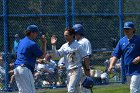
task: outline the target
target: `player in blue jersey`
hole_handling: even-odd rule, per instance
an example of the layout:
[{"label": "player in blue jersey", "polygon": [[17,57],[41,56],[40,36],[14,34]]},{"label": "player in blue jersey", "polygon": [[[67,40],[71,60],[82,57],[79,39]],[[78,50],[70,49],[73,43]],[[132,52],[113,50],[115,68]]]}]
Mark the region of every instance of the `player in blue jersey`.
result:
[{"label": "player in blue jersey", "polygon": [[136,31],[134,27],[134,23],[132,22],[125,22],[124,25],[123,29],[125,36],[119,40],[119,41],[114,51],[112,59],[110,63],[110,67],[109,65],[108,71],[110,71],[111,73],[111,71],[114,67],[114,66],[117,61],[118,58],[119,60],[122,55],[122,59],[124,64],[123,66],[125,70],[125,75],[127,76],[131,76],[130,87],[130,93],[140,93],[140,36],[136,35],[135,36],[135,31]]},{"label": "player in blue jersey", "polygon": [[[64,34],[65,40],[66,38],[66,43],[62,45],[60,49],[56,50],[56,44],[57,40],[56,36],[52,36],[51,40],[52,46],[53,44],[52,48],[53,52],[57,57],[64,56],[64,60],[66,61],[64,61],[67,71],[67,85],[68,93],[80,93],[79,87],[81,79],[82,79],[84,72],[83,74],[82,67],[82,60],[83,60],[88,63],[89,59],[88,60],[88,55],[83,49],[81,44],[76,41],[75,40],[75,33],[74,29],[68,28],[66,30],[65,28]],[[86,74],[88,76],[90,76],[89,67],[85,67],[89,70],[88,71]]]},{"label": "player in blue jersey", "polygon": [[20,42],[18,46],[17,53],[17,58],[14,64],[14,74],[16,81],[19,91],[19,93],[35,93],[34,79],[33,76],[35,66],[36,58],[44,58],[46,54],[46,43],[47,43],[46,39],[44,35],[43,34],[41,38],[42,44],[42,49],[39,48],[39,47],[34,40],[37,36],[39,32],[38,27],[35,25],[29,25],[26,30],[26,34],[25,38],[23,38]]}]

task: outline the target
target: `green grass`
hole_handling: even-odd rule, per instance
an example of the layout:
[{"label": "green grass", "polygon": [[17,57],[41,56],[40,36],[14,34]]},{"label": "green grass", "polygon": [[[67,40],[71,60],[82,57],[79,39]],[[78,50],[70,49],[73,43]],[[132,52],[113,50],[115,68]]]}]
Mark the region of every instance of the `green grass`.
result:
[{"label": "green grass", "polygon": [[104,71],[105,70],[105,66],[100,66],[96,65],[95,67],[94,65],[94,70],[99,70]]},{"label": "green grass", "polygon": [[4,86],[1,82],[0,84],[0,89],[3,89],[4,87]]},{"label": "green grass", "polygon": [[[125,84],[113,84],[109,85],[97,86],[93,87],[93,92],[96,93],[129,93],[129,86]],[[47,89],[46,92],[37,92],[40,93],[66,93],[67,92],[66,89],[67,88],[63,89]]]},{"label": "green grass", "polygon": [[113,85],[109,86],[106,86],[102,87],[104,86],[98,87],[93,88],[93,92],[96,93],[104,93],[102,92],[107,93],[129,93],[129,86],[125,85]]}]

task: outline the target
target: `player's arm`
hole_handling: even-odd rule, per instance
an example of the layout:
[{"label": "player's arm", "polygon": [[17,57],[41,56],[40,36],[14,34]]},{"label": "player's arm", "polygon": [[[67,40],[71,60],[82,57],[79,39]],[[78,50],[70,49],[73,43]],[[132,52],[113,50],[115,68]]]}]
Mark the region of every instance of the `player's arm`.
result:
[{"label": "player's arm", "polygon": [[118,58],[114,56],[110,58],[110,64],[108,70],[109,72],[113,71],[111,70],[114,69],[114,65],[115,65],[118,59]]},{"label": "player's arm", "polygon": [[86,76],[90,76],[90,63],[88,55],[87,57],[84,57],[83,64],[84,72]]},{"label": "player's arm", "polygon": [[52,47],[53,57],[59,57],[63,55],[63,44],[60,49],[56,50],[57,37],[54,35],[51,37],[51,41]]},{"label": "player's arm", "polygon": [[41,48],[35,43],[32,44],[30,50],[31,48],[31,52],[32,51],[34,56],[40,59],[41,59],[45,58],[46,54],[46,47],[47,41],[45,36],[43,34],[41,38],[40,38],[42,42],[42,48]]},{"label": "player's arm", "polygon": [[46,47],[47,41],[45,35],[42,35],[41,37],[42,45],[42,49],[43,55],[39,58],[45,58],[46,54]]},{"label": "player's arm", "polygon": [[57,37],[54,35],[52,35],[51,40],[52,48],[53,54],[56,54],[53,56],[56,56],[57,52],[56,47]]},{"label": "player's arm", "polygon": [[36,62],[40,64],[46,64],[46,62],[45,58],[43,59],[37,59]]},{"label": "player's arm", "polygon": [[132,60],[133,64],[138,64],[140,61],[140,56],[136,57],[133,61]]}]

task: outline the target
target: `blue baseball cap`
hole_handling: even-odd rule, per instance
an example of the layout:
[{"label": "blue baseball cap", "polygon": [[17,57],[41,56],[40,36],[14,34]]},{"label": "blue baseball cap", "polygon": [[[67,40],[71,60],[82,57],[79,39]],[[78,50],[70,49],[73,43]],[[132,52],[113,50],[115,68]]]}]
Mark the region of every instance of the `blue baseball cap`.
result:
[{"label": "blue baseball cap", "polygon": [[124,29],[127,28],[134,28],[134,23],[132,22],[125,22],[124,25],[123,29],[124,27]]},{"label": "blue baseball cap", "polygon": [[80,24],[76,24],[71,28],[74,29],[75,33],[82,34],[84,31],[84,29],[82,25]]},{"label": "blue baseball cap", "polygon": [[28,31],[35,32],[39,32],[38,27],[39,26],[33,25],[29,25],[26,30]]}]

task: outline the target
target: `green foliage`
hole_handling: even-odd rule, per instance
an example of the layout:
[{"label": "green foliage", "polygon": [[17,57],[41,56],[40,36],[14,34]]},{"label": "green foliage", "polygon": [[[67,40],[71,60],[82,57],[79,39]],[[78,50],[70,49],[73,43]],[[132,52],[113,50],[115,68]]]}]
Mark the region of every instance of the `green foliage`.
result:
[{"label": "green foliage", "polygon": [[[22,38],[24,35],[23,31],[24,31],[29,24],[34,24],[38,25],[40,29],[48,34],[48,41],[49,41],[52,34],[56,34],[58,38],[58,41],[57,48],[61,48],[60,47],[65,41],[63,37],[64,27],[65,29],[67,22],[69,25],[69,27],[71,27],[73,22],[72,21],[73,17],[72,8],[72,0],[68,0],[66,4],[65,0],[9,0],[7,4],[8,22],[8,29],[7,27],[8,33],[8,43],[9,53],[13,46],[13,42],[12,42],[14,38],[12,38],[16,32],[17,33],[20,34]],[[104,48],[108,49],[112,49],[113,45],[112,42],[112,38],[117,39],[117,41],[120,37],[120,31],[119,16],[118,18],[119,12],[119,0],[89,0],[85,1],[81,0],[76,0],[75,3],[75,23],[79,23],[83,24],[85,31],[85,36],[91,41],[92,47],[94,50]],[[140,0],[132,0],[128,1],[126,0],[122,0],[123,2],[122,6],[123,12],[123,16],[124,16],[122,21],[132,21],[140,23],[139,22],[139,17],[138,13],[140,9],[139,4]],[[3,9],[3,1],[1,0],[0,3],[0,15],[1,13],[0,20],[0,33],[3,34],[3,15],[2,17]],[[1,34],[0,39],[1,41],[0,46],[2,47],[4,46],[3,41],[3,37]],[[137,23],[136,26],[138,28],[138,32],[137,30],[136,33],[140,33],[139,31],[140,27]],[[50,42],[48,42],[48,48],[50,49],[51,47]],[[67,16],[66,12],[66,9],[68,9],[68,14]],[[131,13],[134,15],[127,15],[127,13]],[[135,15],[136,12],[138,16]],[[68,20],[66,18],[68,16]],[[0,51],[2,51],[3,47]],[[64,5],[67,4],[68,3],[68,5]]]},{"label": "green foliage", "polygon": [[4,87],[4,83],[3,85],[0,81],[0,89],[3,89]]}]

